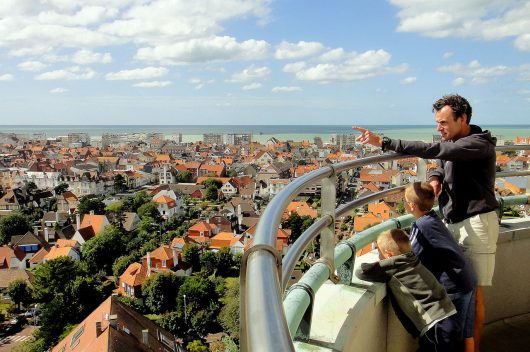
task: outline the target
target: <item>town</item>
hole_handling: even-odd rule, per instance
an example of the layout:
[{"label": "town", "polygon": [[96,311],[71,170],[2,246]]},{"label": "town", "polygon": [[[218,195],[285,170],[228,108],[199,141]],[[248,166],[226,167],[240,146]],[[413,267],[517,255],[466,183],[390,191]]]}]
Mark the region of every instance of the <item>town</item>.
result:
[{"label": "town", "polygon": [[[332,135],[327,142],[316,136],[313,140],[285,141],[272,137],[265,143],[254,141],[251,133],[227,134],[204,133],[202,141],[184,143],[178,134],[169,139],[161,133],[105,134],[93,141],[87,133],[69,133],[64,136],[49,138],[44,133],[24,136],[14,133],[0,133],[0,288],[2,295],[0,302],[1,333],[4,344],[21,331],[26,331],[27,340],[16,347],[21,351],[66,351],[78,346],[95,346],[99,343],[119,344],[123,348],[143,343],[153,350],[186,351],[238,351],[239,327],[239,269],[242,255],[251,245],[258,220],[271,199],[293,180],[326,165],[382,153],[381,149],[356,144],[355,134]],[[379,191],[418,180],[418,158],[410,157],[337,175],[337,203],[343,204]],[[293,242],[319,217],[321,185],[304,189],[287,207],[277,234],[277,251],[285,255]],[[384,198],[337,220],[335,225],[338,241],[405,212],[402,194]],[[530,157],[528,151],[498,153],[497,171],[528,171]],[[497,179],[496,190],[500,196],[526,194],[525,178],[506,177]],[[292,278],[293,282],[320,256],[315,242],[301,259]],[[504,208],[507,217],[529,216],[528,206]],[[519,137],[512,140],[500,140],[497,144],[530,144],[530,137]]]}]

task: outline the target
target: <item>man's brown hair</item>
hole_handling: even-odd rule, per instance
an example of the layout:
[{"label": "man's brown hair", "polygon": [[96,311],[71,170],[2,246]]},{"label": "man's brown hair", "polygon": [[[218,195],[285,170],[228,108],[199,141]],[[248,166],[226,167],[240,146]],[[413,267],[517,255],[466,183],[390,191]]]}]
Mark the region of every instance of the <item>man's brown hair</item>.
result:
[{"label": "man's brown hair", "polygon": [[435,199],[435,195],[433,187],[427,182],[414,182],[408,186],[405,190],[405,198],[410,202],[416,204],[421,211],[427,211],[431,210],[434,204]]},{"label": "man's brown hair", "polygon": [[397,255],[409,252],[412,250],[410,242],[407,233],[400,229],[394,229],[385,231],[380,234],[377,239],[377,244],[381,251],[389,250],[395,255]]},{"label": "man's brown hair", "polygon": [[472,108],[469,102],[463,97],[457,94],[452,94],[450,95],[446,95],[436,101],[433,105],[433,112],[437,112],[441,110],[445,106],[449,106],[452,110],[455,116],[455,120],[461,117],[465,114],[467,123],[469,125],[472,113]]}]

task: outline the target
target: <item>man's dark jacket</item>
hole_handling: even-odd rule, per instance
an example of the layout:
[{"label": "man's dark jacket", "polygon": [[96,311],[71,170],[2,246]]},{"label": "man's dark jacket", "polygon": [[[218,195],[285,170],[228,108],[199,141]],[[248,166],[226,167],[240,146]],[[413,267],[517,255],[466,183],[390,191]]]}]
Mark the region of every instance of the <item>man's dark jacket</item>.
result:
[{"label": "man's dark jacket", "polygon": [[495,152],[496,138],[491,136],[490,131],[484,131],[476,125],[470,125],[470,134],[455,141],[445,141],[438,143],[426,143],[418,141],[407,141],[391,138],[385,149],[416,156],[427,159],[438,159],[438,167],[429,173],[429,177],[438,176],[442,183],[442,191],[438,199],[441,210],[445,219],[450,223],[456,223],[478,214],[489,212],[499,207],[494,192],[494,187],[496,167],[496,156]]}]

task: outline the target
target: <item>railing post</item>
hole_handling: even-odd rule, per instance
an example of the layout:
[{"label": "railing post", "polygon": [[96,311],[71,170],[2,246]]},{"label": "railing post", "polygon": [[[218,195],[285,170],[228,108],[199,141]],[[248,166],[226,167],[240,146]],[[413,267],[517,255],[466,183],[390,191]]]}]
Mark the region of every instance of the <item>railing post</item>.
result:
[{"label": "railing post", "polygon": [[418,181],[423,181],[427,180],[427,162],[425,159],[421,158],[418,159],[417,170],[417,177]]},{"label": "railing post", "polygon": [[337,178],[335,174],[334,174],[329,177],[322,180],[321,208],[322,212],[322,217],[329,216],[332,218],[331,224],[322,230],[321,235],[320,257],[319,261],[327,265],[330,271],[330,280],[337,284],[338,280],[335,274],[334,258],[335,238],[336,201],[336,186]]}]

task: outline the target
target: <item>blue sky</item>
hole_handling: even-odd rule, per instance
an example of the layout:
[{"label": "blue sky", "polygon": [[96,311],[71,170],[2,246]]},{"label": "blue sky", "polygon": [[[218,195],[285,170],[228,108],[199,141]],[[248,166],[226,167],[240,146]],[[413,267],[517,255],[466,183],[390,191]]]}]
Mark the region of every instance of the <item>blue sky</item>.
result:
[{"label": "blue sky", "polygon": [[530,124],[530,2],[503,0],[394,0],[387,1],[352,0],[249,0],[0,0],[0,124],[321,124],[433,124],[431,103],[443,94],[458,93],[468,98],[474,109],[472,121],[479,124]]}]

